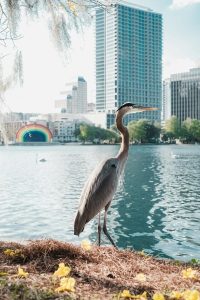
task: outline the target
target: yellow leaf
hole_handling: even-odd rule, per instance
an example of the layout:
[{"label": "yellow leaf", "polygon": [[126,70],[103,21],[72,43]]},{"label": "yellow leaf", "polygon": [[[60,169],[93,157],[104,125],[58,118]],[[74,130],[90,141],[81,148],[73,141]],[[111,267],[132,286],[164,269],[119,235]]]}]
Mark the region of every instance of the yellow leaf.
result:
[{"label": "yellow leaf", "polygon": [[75,288],[75,283],[76,283],[75,279],[71,277],[67,278],[62,278],[60,282],[60,286],[54,290],[57,292],[65,292],[63,291],[73,292],[75,291],[74,286]]},{"label": "yellow leaf", "polygon": [[170,295],[170,298],[175,299],[181,299],[182,295],[182,293],[177,291],[172,291]]},{"label": "yellow leaf", "polygon": [[75,15],[77,15],[77,4],[76,4],[72,1],[68,0],[67,3],[68,1],[68,6],[71,12]]},{"label": "yellow leaf", "polygon": [[70,273],[71,269],[71,268],[67,266],[66,267],[64,263],[60,263],[58,269],[54,272],[53,276],[61,277],[65,277],[66,276]]},{"label": "yellow leaf", "polygon": [[125,298],[129,298],[134,299],[135,296],[130,293],[129,290],[123,290],[123,291],[120,295],[120,297]]},{"label": "yellow leaf", "polygon": [[129,292],[129,290],[124,290],[120,295],[120,297],[125,298],[143,300],[147,300],[147,293],[145,292],[142,293],[144,294],[134,295]]},{"label": "yellow leaf", "polygon": [[147,252],[146,254],[144,250],[137,252],[142,256],[148,256]]},{"label": "yellow leaf", "polygon": [[182,274],[183,278],[188,279],[197,279],[197,272],[191,268],[189,268],[187,269],[182,271]]},{"label": "yellow leaf", "polygon": [[145,282],[146,280],[146,275],[142,273],[138,273],[135,277],[136,280],[141,282]]},{"label": "yellow leaf", "polygon": [[14,256],[15,255],[15,251],[11,249],[6,249],[5,251],[4,249],[4,254],[10,256]]},{"label": "yellow leaf", "polygon": [[81,248],[87,251],[89,251],[93,248],[92,247],[89,241],[85,240],[84,239],[81,243]]},{"label": "yellow leaf", "polygon": [[15,256],[20,256],[24,257],[24,254],[23,256],[20,249],[13,250],[8,248],[9,249],[4,250],[4,254],[8,256],[14,257]]},{"label": "yellow leaf", "polygon": [[154,294],[152,299],[155,300],[165,300],[165,298],[163,294],[161,293],[156,293]]},{"label": "yellow leaf", "polygon": [[200,300],[200,293],[196,290],[187,290],[181,294],[183,295],[182,296],[184,300]]},{"label": "yellow leaf", "polygon": [[25,278],[30,274],[28,272],[24,272],[24,270],[23,269],[19,267],[18,269],[18,273],[17,276],[21,277],[25,277]]},{"label": "yellow leaf", "polygon": [[147,293],[145,292],[143,292],[143,294],[137,295],[133,298],[135,299],[144,300],[147,300]]}]

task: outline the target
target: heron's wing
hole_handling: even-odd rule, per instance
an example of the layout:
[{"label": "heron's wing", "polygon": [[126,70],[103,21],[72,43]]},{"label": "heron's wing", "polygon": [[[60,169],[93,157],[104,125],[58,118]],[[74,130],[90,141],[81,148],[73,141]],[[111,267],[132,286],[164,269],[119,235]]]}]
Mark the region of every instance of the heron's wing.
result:
[{"label": "heron's wing", "polygon": [[97,214],[111,201],[114,194],[116,190],[118,181],[118,161],[115,157],[104,161],[99,164],[92,173],[85,185],[81,195],[79,207],[79,214],[87,216],[86,223],[90,220]]}]

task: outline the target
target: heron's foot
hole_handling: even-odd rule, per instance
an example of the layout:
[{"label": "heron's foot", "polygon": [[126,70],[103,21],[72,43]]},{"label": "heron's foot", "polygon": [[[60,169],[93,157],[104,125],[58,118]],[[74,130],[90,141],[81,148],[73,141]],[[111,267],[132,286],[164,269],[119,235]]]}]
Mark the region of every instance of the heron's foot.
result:
[{"label": "heron's foot", "polygon": [[101,246],[101,241],[99,241],[99,237],[96,237],[98,238],[94,241],[94,245],[99,246]]},{"label": "heron's foot", "polygon": [[100,243],[98,238],[97,238],[94,243],[96,246],[100,246]]},{"label": "heron's foot", "polygon": [[107,228],[105,224],[104,223],[103,230],[104,234],[105,234],[115,248],[118,249],[115,243],[109,234]]}]

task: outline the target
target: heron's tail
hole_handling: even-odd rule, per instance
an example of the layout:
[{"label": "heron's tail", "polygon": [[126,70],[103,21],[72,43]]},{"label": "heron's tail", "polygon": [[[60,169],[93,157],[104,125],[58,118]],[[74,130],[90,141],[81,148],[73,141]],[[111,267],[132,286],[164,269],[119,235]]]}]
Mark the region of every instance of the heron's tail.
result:
[{"label": "heron's tail", "polygon": [[74,226],[74,235],[78,235],[79,237],[79,235],[84,229],[85,223],[85,219],[84,221],[83,215],[81,215],[79,211],[78,212],[75,219]]}]

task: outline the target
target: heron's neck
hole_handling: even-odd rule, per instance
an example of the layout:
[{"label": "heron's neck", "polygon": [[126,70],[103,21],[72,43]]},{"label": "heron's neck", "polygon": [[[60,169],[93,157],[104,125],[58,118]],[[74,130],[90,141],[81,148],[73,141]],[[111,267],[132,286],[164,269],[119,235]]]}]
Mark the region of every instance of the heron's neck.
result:
[{"label": "heron's neck", "polygon": [[123,124],[123,116],[124,114],[119,111],[116,116],[116,125],[118,130],[120,131],[122,139],[121,145],[118,155],[117,153],[117,158],[121,158],[121,159],[125,158],[126,159],[128,154],[129,144],[129,134],[127,129]]}]

